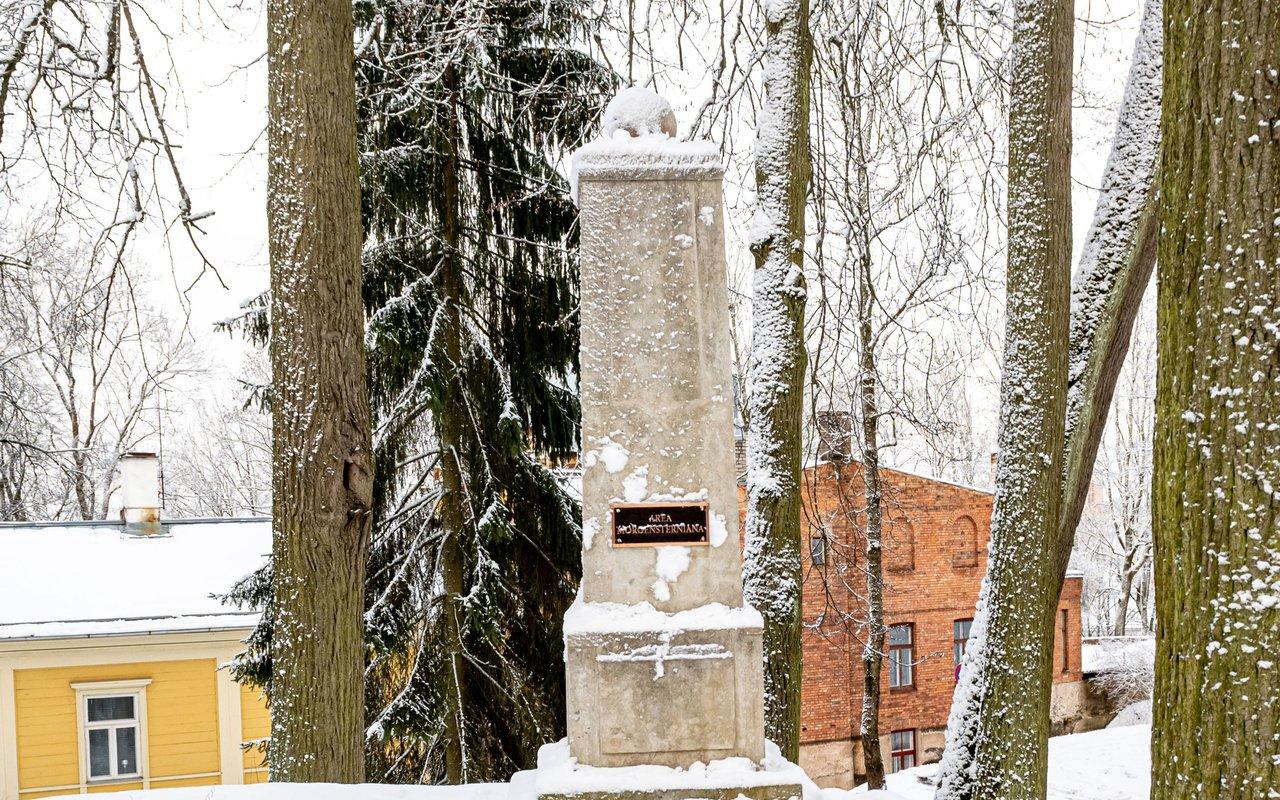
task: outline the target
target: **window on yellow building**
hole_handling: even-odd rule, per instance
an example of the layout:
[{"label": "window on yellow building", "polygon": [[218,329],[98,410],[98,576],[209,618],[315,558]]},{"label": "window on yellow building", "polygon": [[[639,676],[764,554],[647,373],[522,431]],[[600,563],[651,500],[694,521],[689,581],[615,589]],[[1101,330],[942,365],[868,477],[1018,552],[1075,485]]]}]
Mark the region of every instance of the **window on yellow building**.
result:
[{"label": "window on yellow building", "polygon": [[82,780],[88,782],[107,781],[142,777],[145,772],[145,688],[150,680],[71,684],[77,695],[77,714],[80,724]]}]

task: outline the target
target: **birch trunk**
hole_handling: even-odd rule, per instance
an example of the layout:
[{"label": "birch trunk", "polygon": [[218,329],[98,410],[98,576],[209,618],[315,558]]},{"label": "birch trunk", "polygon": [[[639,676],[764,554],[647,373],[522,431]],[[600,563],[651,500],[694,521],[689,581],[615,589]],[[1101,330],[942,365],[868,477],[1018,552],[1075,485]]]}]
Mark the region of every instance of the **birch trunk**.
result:
[{"label": "birch trunk", "polygon": [[809,137],[809,79],[812,48],[808,0],[780,0],[766,4],[765,100],[760,113],[756,151],[757,211],[750,241],[755,258],[747,482],[748,506],[745,523],[744,584],[746,598],[764,617],[764,674],[766,735],[794,762],[799,757],[802,634],[800,538],[801,516],[800,476],[802,451],[803,383],[806,366],[804,327],[806,293],[804,275],[805,208],[810,172]]},{"label": "birch trunk", "polygon": [[1069,331],[1071,233],[1071,65],[1074,5],[1068,0],[1019,0],[1016,5],[1011,79],[1007,304],[996,483],[988,570],[973,627],[980,655],[965,666],[955,699],[961,717],[951,724],[939,798],[1044,798],[1046,790],[1053,613],[1060,585],[1056,572],[1054,548],[1061,509]]},{"label": "birch trunk", "polygon": [[1241,800],[1275,796],[1280,779],[1280,602],[1280,359],[1280,6],[1272,0],[1167,0],[1164,135],[1161,156],[1156,418],[1152,515],[1155,547],[1157,642],[1152,753],[1152,800]]},{"label": "birch trunk", "polygon": [[269,145],[268,229],[271,270],[271,353],[273,380],[273,610],[270,773],[272,781],[361,783],[364,772],[363,641],[362,608],[372,486],[370,424],[363,343],[360,256],[362,238],[357,163],[351,5],[345,0],[281,0],[268,7]]}]

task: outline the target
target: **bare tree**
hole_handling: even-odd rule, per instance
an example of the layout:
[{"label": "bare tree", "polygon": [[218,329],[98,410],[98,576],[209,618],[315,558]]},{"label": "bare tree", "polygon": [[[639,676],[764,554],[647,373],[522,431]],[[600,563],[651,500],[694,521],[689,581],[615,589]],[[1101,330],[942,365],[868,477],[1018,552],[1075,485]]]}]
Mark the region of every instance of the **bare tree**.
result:
[{"label": "bare tree", "polygon": [[[15,491],[41,476],[42,486],[32,486],[32,495],[9,513],[47,518],[105,519],[107,515],[119,456],[152,440],[165,410],[162,396],[191,370],[193,354],[181,331],[171,331],[166,321],[149,307],[125,268],[110,257],[105,264],[95,261],[92,248],[64,246],[52,232],[28,231],[14,246],[19,258],[10,258],[0,276],[0,304],[5,310],[0,326],[5,358],[0,373],[7,374],[6,413],[13,425],[23,420],[27,433],[24,445],[10,444],[10,452],[22,456],[9,461],[9,467],[31,472],[13,475]],[[36,507],[30,504],[37,492],[47,492]]]},{"label": "bare tree", "polygon": [[[166,433],[162,455],[166,512],[174,516],[201,517],[224,517],[242,515],[268,515],[271,511],[271,420],[269,409],[251,401],[247,403],[237,390],[235,395],[219,395],[204,401],[186,400],[180,425],[171,427]],[[255,363],[251,368],[252,384],[265,382],[264,367]]]},{"label": "bare tree", "polygon": [[1155,344],[1152,327],[1152,306],[1145,303],[1128,357],[1120,375],[1110,417],[1110,425],[1100,451],[1095,484],[1102,500],[1089,520],[1082,522],[1077,549],[1090,564],[1098,600],[1106,604],[1095,612],[1106,617],[1105,630],[1118,637],[1128,634],[1130,620],[1136,618],[1144,632],[1150,632],[1151,570],[1152,547],[1150,493],[1151,459],[1154,429]]},{"label": "bare tree", "polygon": [[169,65],[167,34],[145,6],[135,0],[17,0],[0,7],[0,113],[0,191],[13,200],[27,199],[33,179],[52,186],[53,208],[65,225],[78,225],[97,240],[94,248],[113,252],[118,262],[148,215],[184,230],[205,269],[212,267],[195,241],[199,222],[213,213],[195,209],[180,167],[172,121],[173,101],[168,88],[177,81],[162,65]]},{"label": "bare tree", "polygon": [[[1069,257],[1069,173],[1069,118],[1071,11],[1069,4],[1028,0],[1016,6],[1013,88],[1022,94],[1023,107],[1011,115],[1009,318],[1001,402],[1001,441],[989,568],[950,716],[939,798],[1044,797],[1053,616],[1092,476],[1095,458],[1134,320],[1154,262],[1154,179],[1159,128],[1152,124],[1160,105],[1161,3],[1155,0],[1146,4],[1100,198],[1072,288],[1067,386],[1059,386],[1060,317],[1067,309],[1060,294],[1061,260]],[[1026,693],[1027,683],[1037,688],[1029,703],[1011,704],[1007,698]],[[1066,397],[1064,429],[1057,418],[1063,393]],[[1039,260],[1046,273],[1019,271]],[[1014,164],[1024,158],[1025,173],[1014,175]]]},{"label": "bare tree", "polygon": [[[937,442],[952,421],[941,404],[963,394],[964,353],[947,343],[947,327],[963,321],[956,311],[961,290],[982,282],[988,210],[974,189],[975,164],[990,164],[995,153],[982,133],[986,103],[963,69],[964,50],[954,43],[958,21],[939,27],[934,5],[907,1],[823,5],[813,21],[819,46],[814,69],[814,115],[821,123],[814,141],[814,287],[808,336],[812,359],[812,407],[821,440],[842,436],[853,441],[861,492],[841,492],[838,515],[856,527],[866,552],[851,558],[856,570],[822,570],[822,580],[848,585],[826,587],[825,621],[839,620],[861,644],[862,680],[861,745],[870,787],[883,788],[884,771],[878,724],[885,631],[884,594],[890,587],[881,556],[896,527],[885,520],[895,502],[884,493],[881,460],[905,437]],[[852,419],[852,429],[833,433],[824,430],[832,417]]]}]

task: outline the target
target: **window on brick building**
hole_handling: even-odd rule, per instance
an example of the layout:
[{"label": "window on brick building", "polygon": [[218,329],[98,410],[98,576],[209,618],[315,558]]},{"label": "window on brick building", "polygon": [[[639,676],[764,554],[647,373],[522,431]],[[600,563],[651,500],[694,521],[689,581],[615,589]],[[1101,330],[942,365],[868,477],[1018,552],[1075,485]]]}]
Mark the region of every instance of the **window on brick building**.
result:
[{"label": "window on brick building", "polygon": [[906,519],[898,519],[890,522],[886,530],[885,565],[887,570],[897,572],[914,570],[914,533],[911,525]]},{"label": "window on brick building", "polygon": [[811,563],[815,566],[823,566],[826,562],[826,539],[822,536],[815,536],[810,539],[810,555]]},{"label": "window on brick building", "polygon": [[914,685],[913,663],[914,659],[913,630],[913,624],[895,624],[888,628],[889,682],[890,688],[906,688]]},{"label": "window on brick building", "polygon": [[1065,673],[1069,671],[1069,656],[1070,652],[1068,635],[1069,633],[1069,611],[1061,608],[1060,613],[1061,653],[1061,672]]},{"label": "window on brick building", "polygon": [[951,547],[952,553],[951,559],[953,566],[963,568],[976,567],[978,563],[978,546],[977,525],[970,516],[962,516],[953,523]]},{"label": "window on brick building", "polygon": [[915,729],[893,731],[890,735],[891,765],[891,771],[896,772],[914,767],[916,763]]},{"label": "window on brick building", "polygon": [[966,651],[973,620],[969,619],[954,620],[953,627],[953,663],[955,679],[958,683],[962,660]]}]

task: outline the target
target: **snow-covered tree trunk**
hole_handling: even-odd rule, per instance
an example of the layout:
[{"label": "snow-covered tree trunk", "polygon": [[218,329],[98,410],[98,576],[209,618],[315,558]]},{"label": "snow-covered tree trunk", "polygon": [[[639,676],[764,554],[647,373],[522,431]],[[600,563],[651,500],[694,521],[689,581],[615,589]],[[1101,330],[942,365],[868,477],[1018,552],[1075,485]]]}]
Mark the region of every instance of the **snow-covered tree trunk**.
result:
[{"label": "snow-covered tree trunk", "polygon": [[1071,231],[1071,69],[1074,5],[1068,0],[1019,0],[1015,4],[1009,131],[1007,313],[998,441],[999,449],[988,568],[972,630],[977,646],[962,671],[949,728],[939,798],[1044,798],[1046,790],[1053,619],[1047,612],[1060,593],[1053,550],[1061,508],[1069,330]]},{"label": "snow-covered tree trunk", "polygon": [[1155,800],[1241,800],[1276,796],[1280,783],[1280,557],[1280,251],[1280,6],[1272,0],[1166,0],[1164,92],[1157,327],[1158,364],[1153,492],[1156,579],[1157,641],[1151,797]]},{"label": "snow-covered tree trunk", "polygon": [[[1000,509],[1002,497],[1015,490],[1009,481],[1027,478],[1005,469],[1006,403],[1023,398],[1005,396],[1002,387],[1001,464],[997,477],[997,513],[993,521],[992,556],[949,721],[939,798],[1043,796],[1050,676],[1038,659],[1019,666],[1007,659],[1007,647],[1035,650],[1046,665],[1051,656],[1053,616],[1116,382],[1127,348],[1134,320],[1154,262],[1153,190],[1159,135],[1161,52],[1161,0],[1147,0],[1118,122],[1115,143],[1103,175],[1102,190],[1075,279],[1071,303],[1069,397],[1066,407],[1065,449],[1058,474],[1060,497],[1053,536],[1040,544],[1051,556],[1049,564],[1033,559],[1021,568],[1036,579],[1027,585],[1001,586],[995,578],[1014,568],[998,544],[1010,533],[996,533],[1007,524]],[[1001,720],[1005,705],[985,702],[991,697],[1017,699],[1042,726],[1020,742],[1033,746],[1034,771],[1023,769],[1002,778],[991,770],[992,761],[1010,763],[1024,758],[1011,741],[993,736],[986,724]],[[1020,617],[1021,633],[1012,636],[1006,628],[1002,643],[988,633],[993,617]],[[1020,234],[1014,226],[1013,173],[1011,162],[1010,257],[1009,291],[1014,289],[1014,258]],[[1062,66],[1068,89],[1057,102],[1069,107],[1069,61]],[[1037,88],[1014,76],[1014,94]],[[1029,591],[1040,605],[1038,615],[1024,606]],[[1070,58],[1069,27],[1065,47],[1059,45],[1058,57]],[[1069,164],[1068,154],[1048,157],[1048,163]],[[1011,119],[1011,148],[1017,145],[1018,128]],[[1039,585],[1046,569],[1051,577],[1049,587]],[[1039,692],[1028,699],[1025,687],[1036,686]],[[1016,31],[1021,39],[1028,29],[1020,24]],[[1025,2],[1021,8],[1039,7],[1038,2]],[[1006,385],[1011,376],[1006,362]]]},{"label": "snow-covered tree trunk", "polygon": [[1086,238],[1072,291],[1071,346],[1063,510],[1056,547],[1059,582],[1064,574],[1091,483],[1097,452],[1109,414],[1113,394],[1129,345],[1133,326],[1154,266],[1158,225],[1155,202],[1155,177],[1160,137],[1162,42],[1162,0],[1146,0],[1123,100],[1094,218]]},{"label": "snow-covered tree trunk", "polygon": [[812,50],[808,0],[771,0],[765,4],[767,43],[764,59],[764,102],[760,112],[756,150],[757,205],[750,241],[755,258],[747,481],[748,507],[745,523],[744,583],[746,599],[764,615],[765,703],[766,734],[793,762],[799,756],[802,635],[800,537],[801,515],[800,475],[802,450],[803,384],[806,366],[804,327],[806,291],[804,277],[805,210],[810,171],[809,136],[809,81]]},{"label": "snow-covered tree trunk", "polygon": [[372,483],[370,417],[366,385],[360,262],[362,236],[357,162],[351,4],[346,0],[281,0],[268,4],[269,146],[268,224],[271,271],[271,351],[273,382],[273,615],[270,774],[274,781],[361,782],[364,775],[364,651],[362,611]]}]

